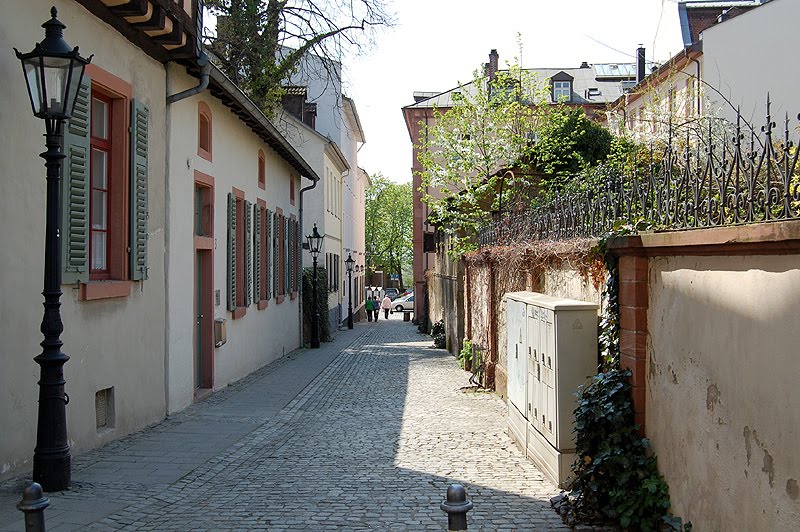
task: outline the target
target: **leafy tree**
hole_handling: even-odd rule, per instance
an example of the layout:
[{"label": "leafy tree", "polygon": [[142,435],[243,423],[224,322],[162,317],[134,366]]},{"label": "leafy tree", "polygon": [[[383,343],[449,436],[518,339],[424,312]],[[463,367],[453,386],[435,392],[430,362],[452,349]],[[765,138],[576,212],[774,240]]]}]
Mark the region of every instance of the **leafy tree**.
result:
[{"label": "leafy tree", "polygon": [[372,185],[366,192],[366,246],[369,253],[367,257],[367,267],[374,270],[382,268],[387,272],[399,274],[400,286],[404,288],[403,271],[409,270],[413,258],[412,239],[412,219],[413,215],[411,183],[395,183],[378,173],[371,177]]},{"label": "leafy tree", "polygon": [[383,0],[206,0],[206,6],[217,18],[216,34],[206,36],[215,59],[222,70],[264,110],[269,112],[276,108],[283,94],[282,86],[297,70],[305,56],[312,53],[321,59],[329,74],[339,76],[335,65],[348,52],[357,51],[372,40],[376,28],[393,25],[392,17],[387,11]]},{"label": "leafy tree", "polygon": [[[530,151],[532,134],[542,114],[540,102],[546,102],[544,85],[515,64],[507,70],[498,72],[494,80],[488,81],[480,70],[476,71],[472,82],[462,86],[453,95],[453,106],[447,109],[434,109],[434,125],[424,126],[419,147],[419,160],[424,169],[421,173],[421,185],[422,201],[428,205],[432,222],[450,235],[457,252],[468,251],[469,237],[486,218],[488,212],[498,207],[503,200],[501,183],[505,166],[517,166],[524,175]],[[510,188],[506,188],[506,195],[510,194]]]},{"label": "leafy tree", "polygon": [[583,109],[559,105],[553,107],[539,123],[536,132],[536,141],[529,147],[530,164],[538,173],[542,174],[541,183],[543,189],[549,193],[558,192],[577,184],[574,177],[606,159],[611,152],[613,136],[606,128],[587,117]]}]

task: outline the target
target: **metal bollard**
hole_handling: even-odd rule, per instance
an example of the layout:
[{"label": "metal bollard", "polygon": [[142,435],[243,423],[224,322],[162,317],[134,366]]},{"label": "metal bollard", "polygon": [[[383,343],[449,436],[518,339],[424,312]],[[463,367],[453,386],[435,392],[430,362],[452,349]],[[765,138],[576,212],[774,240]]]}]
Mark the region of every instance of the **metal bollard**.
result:
[{"label": "metal bollard", "polygon": [[473,503],[467,499],[466,491],[463,485],[459,484],[452,484],[447,488],[446,500],[441,503],[440,508],[448,514],[448,532],[467,531],[467,512],[473,508]]},{"label": "metal bollard", "polygon": [[31,482],[23,491],[22,501],[17,504],[17,508],[25,514],[25,532],[45,532],[45,524],[44,511],[50,504],[49,499],[43,495],[42,487],[37,482]]}]

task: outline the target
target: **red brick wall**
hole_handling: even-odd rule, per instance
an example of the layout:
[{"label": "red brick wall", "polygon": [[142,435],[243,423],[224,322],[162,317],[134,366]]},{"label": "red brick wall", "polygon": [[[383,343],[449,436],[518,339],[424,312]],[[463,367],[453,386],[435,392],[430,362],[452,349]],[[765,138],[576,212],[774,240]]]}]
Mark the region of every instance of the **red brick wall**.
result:
[{"label": "red brick wall", "polygon": [[645,425],[646,389],[647,324],[648,292],[648,258],[643,256],[621,256],[619,262],[620,340],[621,366],[631,370],[632,374],[630,381],[632,388],[632,393],[636,423],[640,424],[640,432],[644,434]]}]

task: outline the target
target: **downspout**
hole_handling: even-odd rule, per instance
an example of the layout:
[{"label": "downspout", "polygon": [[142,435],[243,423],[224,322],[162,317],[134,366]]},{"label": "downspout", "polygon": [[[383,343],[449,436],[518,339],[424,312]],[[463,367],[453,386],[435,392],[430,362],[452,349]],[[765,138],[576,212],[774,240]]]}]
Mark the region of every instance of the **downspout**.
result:
[{"label": "downspout", "polygon": [[[170,161],[171,115],[168,106],[173,103],[204,91],[208,87],[211,65],[208,56],[200,50],[196,62],[201,68],[200,84],[195,87],[173,95],[169,95],[169,87],[167,87],[165,122],[166,137],[167,141],[165,147],[165,168],[167,177],[171,174]],[[165,380],[164,384],[165,390],[165,414],[167,418],[170,413],[170,388],[169,377],[170,359],[169,334],[165,334]],[[167,251],[164,255],[164,275],[165,327],[168,332],[170,325],[169,272],[169,254]],[[171,227],[169,222],[171,206],[171,196],[169,186],[170,179],[165,179],[165,208],[167,220],[167,227]],[[169,251],[170,230],[165,232],[165,249]],[[169,77],[168,72],[166,79],[169,84]]]},{"label": "downspout", "polygon": [[[355,235],[353,231],[354,225],[354,202],[350,200],[350,236],[348,240],[349,247],[346,249],[344,245],[345,240],[344,227],[344,206],[343,195],[345,184],[345,180],[351,175],[351,169],[350,168],[340,173],[339,187],[337,187],[341,205],[341,215],[339,221],[339,233],[341,236],[341,261],[344,257],[345,248],[349,253],[354,252]],[[337,328],[342,326],[342,322],[347,318],[343,318],[344,312],[345,299],[342,295],[342,302],[339,306],[340,310],[339,321]],[[348,300],[352,306],[352,291],[348,285]],[[342,290],[339,294],[344,294]]]},{"label": "downspout", "polygon": [[[299,284],[300,292],[298,308],[299,316],[299,333],[300,335],[299,342],[300,347],[304,345],[304,332],[303,327],[304,323],[303,316],[303,287],[302,276]],[[298,215],[300,227],[302,232],[305,233],[303,225],[303,197],[304,193],[316,187],[318,183],[318,180],[313,180],[311,185],[300,189],[299,196],[299,204]],[[298,255],[300,258],[301,269],[302,267],[302,243],[303,237],[301,237],[298,242]]]},{"label": "downspout", "polygon": [[196,63],[201,67],[200,76],[200,82],[197,86],[172,95],[167,96],[166,101],[167,105],[171,104],[204,91],[208,87],[211,64],[208,57],[204,52],[201,51]]}]

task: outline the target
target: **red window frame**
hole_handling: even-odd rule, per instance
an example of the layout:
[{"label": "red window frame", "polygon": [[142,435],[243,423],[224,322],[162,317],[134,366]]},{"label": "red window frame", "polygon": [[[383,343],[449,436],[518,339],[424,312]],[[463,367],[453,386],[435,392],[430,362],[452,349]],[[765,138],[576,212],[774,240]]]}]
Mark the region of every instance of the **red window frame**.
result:
[{"label": "red window frame", "polygon": [[198,149],[197,154],[201,157],[211,162],[212,160],[213,135],[212,124],[212,114],[208,105],[201,100],[198,104]]},{"label": "red window frame", "polygon": [[[90,198],[89,243],[90,275],[92,279],[102,280],[111,278],[111,264],[112,240],[116,237],[110,221],[114,219],[113,184],[113,140],[114,122],[113,99],[97,90],[91,90],[91,104],[90,123],[91,127],[90,140]],[[96,136],[93,117],[95,100],[102,102],[107,110],[106,139]],[[105,169],[106,178],[105,188],[97,187],[94,179],[95,165],[94,154],[96,150],[106,154]],[[95,192],[101,192],[105,197],[105,229],[95,229]],[[105,254],[103,258],[104,268],[94,268],[95,251],[94,246],[94,235],[99,233],[105,235]]]},{"label": "red window frame", "polygon": [[263,151],[259,149],[258,154],[258,185],[260,189],[265,190],[266,178],[265,155]]}]

